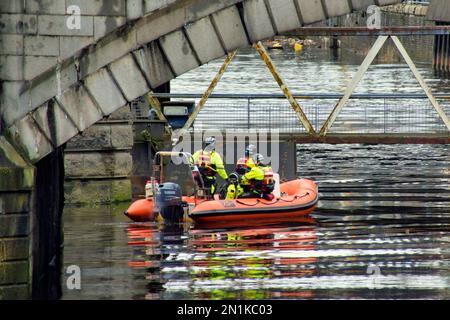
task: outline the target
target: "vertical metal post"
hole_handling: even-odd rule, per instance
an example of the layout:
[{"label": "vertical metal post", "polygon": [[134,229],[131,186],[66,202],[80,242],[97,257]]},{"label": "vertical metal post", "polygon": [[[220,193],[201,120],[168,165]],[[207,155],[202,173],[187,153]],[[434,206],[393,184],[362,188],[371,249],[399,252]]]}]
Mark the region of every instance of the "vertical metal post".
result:
[{"label": "vertical metal post", "polygon": [[268,68],[272,74],[275,80],[280,87],[282,91],[294,110],[299,120],[304,126],[306,129],[307,133],[312,134],[316,133],[314,129],[303,110],[294,97],[287,86],[279,73],[276,68],[267,52],[261,42],[258,42],[255,46]]},{"label": "vertical metal post", "polygon": [[416,78],[421,86],[425,92],[428,98],[434,107],[446,126],[450,133],[450,121],[445,112],[436,99],[433,95],[431,88],[427,85],[425,81],[415,66],[412,60],[408,54],[406,50],[397,36],[391,36],[392,40],[403,57]]},{"label": "vertical metal post", "polygon": [[439,35],[434,35],[434,42],[433,53],[434,53],[432,65],[433,64],[433,69],[437,70],[437,61],[438,53],[437,55],[438,50],[437,50]]},{"label": "vertical metal post", "polygon": [[325,136],[331,127],[344,106],[346,105],[349,99],[371,64],[385,43],[389,36],[379,36],[356,73],[350,84],[347,88],[343,97],[339,101],[320,130],[320,135]]},{"label": "vertical metal post", "polygon": [[448,50],[447,35],[443,35],[442,38],[442,44],[441,61],[441,69],[444,73],[445,72],[447,71],[446,56],[447,56],[446,54]]},{"label": "vertical metal post", "polygon": [[445,72],[449,72],[450,71],[450,67],[448,57],[450,49],[450,38],[447,33],[444,37],[445,37],[445,43],[444,60],[444,68]]},{"label": "vertical metal post", "polygon": [[442,41],[442,36],[440,35],[437,36],[436,54],[436,66],[435,66],[437,71],[441,71],[441,59]]}]

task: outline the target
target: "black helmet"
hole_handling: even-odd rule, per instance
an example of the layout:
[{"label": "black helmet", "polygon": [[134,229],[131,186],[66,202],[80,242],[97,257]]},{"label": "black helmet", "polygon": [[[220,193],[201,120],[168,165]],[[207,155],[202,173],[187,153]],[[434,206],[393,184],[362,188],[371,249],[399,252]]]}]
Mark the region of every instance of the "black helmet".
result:
[{"label": "black helmet", "polygon": [[254,161],[256,165],[257,164],[258,165],[263,163],[264,161],[264,156],[260,154],[256,154],[254,157]]},{"label": "black helmet", "polygon": [[216,149],[215,148],[216,139],[213,137],[209,137],[204,140],[204,149],[212,150]]},{"label": "black helmet", "polygon": [[245,152],[245,156],[248,157],[249,157],[253,156],[253,155],[256,150],[256,146],[252,144],[251,144],[246,148]]}]

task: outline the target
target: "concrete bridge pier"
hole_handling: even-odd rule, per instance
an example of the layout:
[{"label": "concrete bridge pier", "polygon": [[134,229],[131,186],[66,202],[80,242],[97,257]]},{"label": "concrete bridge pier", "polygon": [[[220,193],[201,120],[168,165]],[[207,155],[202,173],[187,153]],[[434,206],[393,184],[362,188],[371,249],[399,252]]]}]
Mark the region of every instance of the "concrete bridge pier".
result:
[{"label": "concrete bridge pier", "polygon": [[5,138],[1,136],[0,141],[0,299],[58,299],[61,294],[60,286],[62,239],[61,217],[64,203],[63,192],[64,173],[63,158],[63,147],[59,148],[33,166],[22,158]]},{"label": "concrete bridge pier", "polygon": [[35,168],[24,160],[7,141],[4,137],[0,137],[0,300],[5,299],[26,299],[31,297],[31,258],[32,252],[29,247],[32,242],[31,228],[32,218],[32,196],[35,178]]},{"label": "concrete bridge pier", "polygon": [[64,205],[64,144],[35,164],[36,170],[35,186],[33,200],[33,205],[32,228],[31,232],[32,238],[31,246],[32,254],[32,299],[59,299],[62,293],[61,288],[62,259],[63,247],[63,236],[62,217]]}]

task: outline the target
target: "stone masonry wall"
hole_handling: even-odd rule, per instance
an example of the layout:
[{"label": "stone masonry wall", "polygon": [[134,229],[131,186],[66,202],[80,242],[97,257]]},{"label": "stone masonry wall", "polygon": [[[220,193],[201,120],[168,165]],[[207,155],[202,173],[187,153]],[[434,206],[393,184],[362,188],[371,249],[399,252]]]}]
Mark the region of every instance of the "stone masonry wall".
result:
[{"label": "stone masonry wall", "polygon": [[[23,81],[30,81],[58,63],[67,59],[129,21],[172,4],[176,0],[4,0],[0,0],[0,78],[3,92],[20,87]],[[110,118],[113,122],[98,124],[85,131],[82,136],[77,136],[69,143],[65,158],[67,182],[66,199],[68,203],[86,203],[95,198],[100,202],[129,199],[131,192],[130,179],[132,163],[130,152],[133,145],[131,125],[112,123],[118,119],[125,120],[128,116],[119,112]],[[75,15],[70,6],[77,6],[80,10],[80,29],[69,29],[67,25]],[[91,149],[87,152],[77,153],[75,149]],[[86,179],[97,179],[87,186]],[[85,191],[90,188],[91,193]]]},{"label": "stone masonry wall", "polygon": [[7,299],[25,299],[30,297],[31,287],[31,255],[30,244],[32,241],[32,220],[31,216],[32,200],[32,195],[34,184],[35,169],[24,161],[15,151],[11,145],[2,137],[0,137],[0,300]]},{"label": "stone masonry wall", "polygon": [[[0,0],[0,79],[11,81],[31,80],[35,77],[54,65],[58,61],[64,60],[83,48],[93,43],[111,31],[131,20],[137,18],[175,2],[174,0],[39,0]],[[67,24],[74,15],[73,11],[68,10],[74,5],[80,8],[80,29],[68,29]]]},{"label": "stone masonry wall", "polygon": [[65,152],[65,199],[67,204],[85,205],[126,201],[131,201],[131,178],[133,166],[131,151],[134,143],[133,136],[133,129],[129,107],[125,106],[113,114],[106,120],[102,120],[68,142]]}]

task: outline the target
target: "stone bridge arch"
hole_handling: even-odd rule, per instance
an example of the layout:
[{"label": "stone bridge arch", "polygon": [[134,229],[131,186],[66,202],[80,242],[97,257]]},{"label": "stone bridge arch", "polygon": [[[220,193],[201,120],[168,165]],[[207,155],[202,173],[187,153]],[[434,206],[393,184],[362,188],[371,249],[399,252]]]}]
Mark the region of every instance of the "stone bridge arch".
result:
[{"label": "stone bridge arch", "polygon": [[222,0],[218,1],[202,0],[161,1],[170,4],[149,14],[130,21],[101,39],[54,66],[42,74],[24,83],[15,91],[2,91],[3,136],[31,163],[37,162],[73,137],[138,97],[182,74],[222,56],[231,51],[297,28],[332,17],[344,15],[356,10],[362,10],[373,4],[381,6],[401,2],[401,0]]}]

